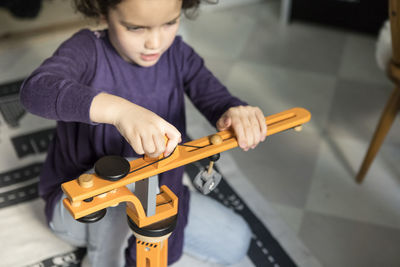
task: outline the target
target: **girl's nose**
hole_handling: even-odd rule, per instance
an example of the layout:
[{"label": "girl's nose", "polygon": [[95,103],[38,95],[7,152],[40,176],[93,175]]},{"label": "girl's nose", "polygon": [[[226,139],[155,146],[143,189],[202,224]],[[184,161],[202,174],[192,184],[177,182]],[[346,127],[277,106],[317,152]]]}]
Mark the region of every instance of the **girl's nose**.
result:
[{"label": "girl's nose", "polygon": [[160,33],[158,30],[154,29],[150,31],[146,39],[145,44],[145,48],[151,50],[157,50],[160,48],[161,42],[161,38]]}]

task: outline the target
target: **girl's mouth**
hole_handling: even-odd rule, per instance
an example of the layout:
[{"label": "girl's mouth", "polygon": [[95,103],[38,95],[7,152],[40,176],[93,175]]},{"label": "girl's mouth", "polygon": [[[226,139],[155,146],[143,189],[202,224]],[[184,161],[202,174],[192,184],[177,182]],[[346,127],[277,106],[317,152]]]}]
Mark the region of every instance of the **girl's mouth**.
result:
[{"label": "girl's mouth", "polygon": [[147,61],[153,61],[157,60],[160,55],[160,53],[150,54],[142,54],[141,52],[140,56],[142,60]]}]

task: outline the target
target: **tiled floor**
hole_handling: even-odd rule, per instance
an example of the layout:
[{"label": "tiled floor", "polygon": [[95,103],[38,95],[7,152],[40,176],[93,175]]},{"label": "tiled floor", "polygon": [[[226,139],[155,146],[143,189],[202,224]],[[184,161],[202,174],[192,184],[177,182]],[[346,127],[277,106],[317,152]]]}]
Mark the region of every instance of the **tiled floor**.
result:
[{"label": "tiled floor", "polygon": [[311,122],[306,125],[301,133],[289,132],[270,137],[266,143],[247,153],[237,150],[233,154],[242,170],[284,219],[322,264],[329,267],[348,266],[400,266],[400,255],[396,252],[400,246],[400,168],[398,163],[400,159],[400,123],[397,118],[380,152],[362,185],[355,184],[354,178],[367,148],[380,115],[393,87],[376,65],[374,55],[376,41],[374,37],[306,23],[295,22],[283,28],[279,24],[279,1],[265,1],[260,3],[202,15],[195,21],[184,26],[186,39],[205,57],[206,62],[232,92],[254,105],[259,105],[268,115],[295,106],[301,106],[310,110],[313,116]]},{"label": "tiled floor", "polygon": [[[396,120],[378,156],[374,162],[363,184],[359,185],[354,182],[354,177],[365,153],[382,109],[390,94],[392,85],[377,67],[374,59],[375,41],[373,37],[305,23],[295,22],[285,27],[279,24],[279,0],[269,0],[258,3],[234,7],[213,12],[204,12],[194,21],[184,20],[181,32],[185,39],[205,58],[205,62],[218,78],[226,84],[232,93],[254,105],[260,106],[267,116],[295,106],[301,106],[310,110],[313,117],[301,133],[287,132],[271,137],[257,148],[246,153],[235,149],[233,155],[241,169],[321,263],[328,267],[400,266],[400,193],[400,121]],[[43,39],[7,49],[0,49],[0,80],[5,81],[26,76],[42,60],[49,55],[69,32],[51,39]]]}]

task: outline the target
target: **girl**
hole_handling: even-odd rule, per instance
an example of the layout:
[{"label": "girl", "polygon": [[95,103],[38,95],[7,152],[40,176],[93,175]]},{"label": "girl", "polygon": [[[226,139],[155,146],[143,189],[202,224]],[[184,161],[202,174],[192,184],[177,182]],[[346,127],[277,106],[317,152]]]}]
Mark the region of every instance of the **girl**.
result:
[{"label": "girl", "polygon": [[[81,30],[61,45],[56,52],[28,77],[21,88],[21,101],[28,111],[46,118],[57,120],[56,132],[41,173],[39,188],[40,194],[46,202],[45,212],[51,229],[59,236],[73,245],[88,247],[88,257],[93,267],[135,266],[135,242],[127,225],[124,205],[108,209],[107,215],[97,223],[83,224],[76,221],[63,209],[61,184],[77,177],[92,167],[99,158],[106,155],[118,155],[128,158],[138,157],[144,154],[154,158],[163,153],[167,157],[186,135],[184,105],[184,94],[186,94],[207,119],[220,130],[231,128],[236,134],[241,148],[246,151],[265,139],[266,131],[264,116],[259,108],[250,106],[229,94],[227,90],[205,67],[201,58],[176,34],[180,21],[181,11],[198,7],[200,0],[75,0],[76,8],[87,16],[104,19],[108,25],[108,29],[96,32]],[[197,193],[190,193],[182,184],[183,167],[159,175],[159,184],[165,184],[179,197],[179,209],[177,226],[169,240],[169,263],[177,262],[183,251],[200,259],[223,264],[230,264],[238,261],[246,254],[251,236],[249,228],[241,217],[214,201]],[[165,145],[164,136],[170,140]],[[129,236],[128,246],[123,254]]]}]

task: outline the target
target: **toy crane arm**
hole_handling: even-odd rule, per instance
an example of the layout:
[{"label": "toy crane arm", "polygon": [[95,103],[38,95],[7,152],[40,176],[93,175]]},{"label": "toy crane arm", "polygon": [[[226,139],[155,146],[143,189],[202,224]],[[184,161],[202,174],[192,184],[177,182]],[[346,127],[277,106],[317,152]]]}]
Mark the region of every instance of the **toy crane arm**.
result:
[{"label": "toy crane arm", "polygon": [[[151,158],[145,157],[128,162],[124,158],[116,156],[106,156],[95,163],[95,174],[83,174],[79,178],[62,184],[62,189],[67,196],[63,201],[64,205],[74,218],[83,222],[94,222],[105,216],[106,208],[117,205],[121,202],[127,202],[128,223],[137,240],[137,266],[160,267],[167,267],[167,256],[168,238],[176,226],[178,210],[178,197],[165,185],[161,186],[160,193],[147,198],[155,205],[155,213],[147,214],[140,199],[125,186],[137,182],[151,182],[153,176],[158,174],[222,152],[238,146],[237,139],[232,131],[222,131],[215,134],[185,143],[177,146],[173,153],[167,157]],[[294,108],[277,114],[266,117],[267,131],[267,136],[293,128],[297,129],[310,120],[311,116],[309,112],[302,108]]]},{"label": "toy crane arm", "polygon": [[[107,205],[115,205],[124,200],[116,196],[112,201],[108,203],[107,198],[102,198],[103,194],[109,192],[113,192],[113,190],[138,181],[181,166],[185,165],[238,146],[238,143],[233,132],[229,131],[221,131],[214,135],[208,136],[188,142],[183,145],[178,145],[173,153],[168,157],[155,159],[141,158],[130,161],[130,172],[123,178],[116,181],[111,181],[103,179],[94,174],[86,174],[77,179],[62,184],[62,189],[68,198],[63,202],[75,219],[89,214],[96,210],[94,203],[97,203],[103,208]],[[293,128],[295,128],[309,121],[311,117],[310,112],[302,108],[293,108],[288,110],[272,115],[266,117],[267,131],[267,136]],[[223,141],[219,144],[212,144],[210,138],[216,135],[220,136]],[[130,196],[128,202],[135,203]],[[85,200],[95,198],[90,202],[83,202]],[[85,186],[85,179],[91,182]]]}]

